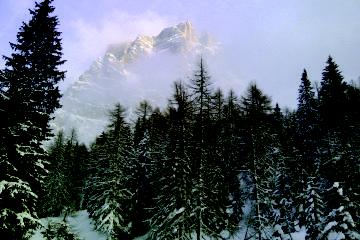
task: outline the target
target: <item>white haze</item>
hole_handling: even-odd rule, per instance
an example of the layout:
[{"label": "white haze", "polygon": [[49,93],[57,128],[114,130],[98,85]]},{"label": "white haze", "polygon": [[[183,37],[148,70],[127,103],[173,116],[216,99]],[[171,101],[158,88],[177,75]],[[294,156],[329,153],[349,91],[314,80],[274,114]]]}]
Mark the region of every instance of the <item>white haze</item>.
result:
[{"label": "white haze", "polygon": [[125,42],[134,40],[139,34],[149,35],[151,36],[156,34],[162,29],[170,25],[169,20],[166,19],[153,12],[149,11],[135,15],[129,14],[123,11],[115,10],[102,18],[95,24],[88,22],[81,18],[75,20],[67,23],[67,27],[72,34],[73,35],[64,34],[63,44],[65,55],[67,61],[64,68],[68,70],[66,81],[63,83],[62,88],[65,89],[79,77],[83,72],[87,70],[92,62],[103,55],[110,44]]}]

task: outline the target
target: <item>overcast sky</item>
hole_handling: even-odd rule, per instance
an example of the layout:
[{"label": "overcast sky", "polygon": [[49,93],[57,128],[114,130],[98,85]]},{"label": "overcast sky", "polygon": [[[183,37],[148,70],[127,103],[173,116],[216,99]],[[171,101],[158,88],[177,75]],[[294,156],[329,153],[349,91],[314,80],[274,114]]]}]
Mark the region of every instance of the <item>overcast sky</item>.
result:
[{"label": "overcast sky", "polygon": [[[306,68],[312,81],[319,81],[327,58],[330,53],[334,57],[347,81],[357,80],[360,75],[360,0],[212,0],[153,0],[55,0],[56,12],[60,20],[65,58],[68,60],[65,67],[68,72],[68,82],[72,81],[88,68],[91,62],[103,54],[108,44],[134,39],[138,34],[156,35],[165,27],[189,20],[199,32],[209,32],[221,45],[220,54],[226,59],[226,63],[240,81],[247,83],[254,80],[275,101],[279,101],[282,106],[295,106],[298,85],[302,70]],[[0,54],[7,55],[11,52],[8,41],[14,41],[21,22],[29,19],[28,8],[33,8],[34,0],[0,0]],[[235,89],[240,95],[245,89]],[[1,59],[0,66],[4,67]]]}]

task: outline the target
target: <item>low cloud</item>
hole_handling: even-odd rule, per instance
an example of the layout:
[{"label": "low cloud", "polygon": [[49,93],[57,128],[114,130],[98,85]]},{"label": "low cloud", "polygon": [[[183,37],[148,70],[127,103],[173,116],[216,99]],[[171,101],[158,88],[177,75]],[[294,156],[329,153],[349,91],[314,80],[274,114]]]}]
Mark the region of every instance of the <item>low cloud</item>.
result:
[{"label": "low cloud", "polygon": [[96,25],[88,22],[83,19],[78,19],[68,23],[69,39],[65,34],[63,43],[65,56],[68,61],[65,66],[66,68],[72,70],[67,74],[68,78],[66,84],[66,86],[75,81],[78,76],[88,68],[92,61],[103,55],[109,45],[115,43],[119,43],[127,41],[132,41],[138,35],[156,35],[165,27],[171,25],[170,20],[150,11],[135,15],[120,11],[115,10],[103,18],[98,20]]}]

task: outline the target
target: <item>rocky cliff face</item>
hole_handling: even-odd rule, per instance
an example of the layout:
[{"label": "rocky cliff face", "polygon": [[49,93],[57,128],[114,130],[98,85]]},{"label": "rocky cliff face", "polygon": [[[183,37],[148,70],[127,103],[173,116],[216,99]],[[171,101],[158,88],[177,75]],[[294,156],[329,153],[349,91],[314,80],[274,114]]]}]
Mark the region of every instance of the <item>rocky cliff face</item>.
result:
[{"label": "rocky cliff face", "polygon": [[194,63],[200,54],[215,53],[216,45],[207,35],[199,36],[189,21],[162,30],[157,36],[139,36],[132,42],[110,45],[104,56],[93,62],[89,69],[80,76],[78,80],[65,91],[61,102],[63,107],[56,112],[52,125],[55,131],[62,129],[68,133],[73,127],[77,130],[80,140],[86,143],[93,141],[97,135],[101,133],[106,125],[108,112],[117,101],[127,108],[130,115],[140,100],[146,99],[158,106],[165,106],[167,101],[173,81],[187,76],[193,68]]}]

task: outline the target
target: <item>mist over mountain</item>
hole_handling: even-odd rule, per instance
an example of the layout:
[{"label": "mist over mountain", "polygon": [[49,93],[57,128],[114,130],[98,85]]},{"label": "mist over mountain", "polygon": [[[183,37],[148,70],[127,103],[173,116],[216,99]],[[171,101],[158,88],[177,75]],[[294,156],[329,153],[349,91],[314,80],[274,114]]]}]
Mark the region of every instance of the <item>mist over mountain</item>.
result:
[{"label": "mist over mountain", "polygon": [[127,107],[127,113],[131,115],[139,102],[146,99],[156,106],[163,107],[167,104],[167,99],[174,81],[180,78],[184,79],[192,74],[195,65],[200,56],[208,58],[217,54],[218,44],[213,38],[206,34],[200,34],[195,30],[190,22],[185,22],[177,25],[163,29],[157,36],[138,36],[134,41],[110,45],[104,55],[93,62],[87,71],[65,91],[61,100],[62,108],[56,111],[52,126],[56,131],[62,129],[67,133],[73,128],[77,129],[80,140],[89,143],[103,130],[107,123],[108,113],[115,103],[119,102]]}]

